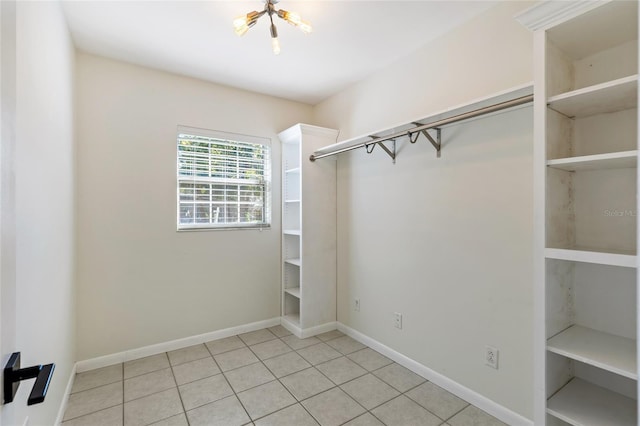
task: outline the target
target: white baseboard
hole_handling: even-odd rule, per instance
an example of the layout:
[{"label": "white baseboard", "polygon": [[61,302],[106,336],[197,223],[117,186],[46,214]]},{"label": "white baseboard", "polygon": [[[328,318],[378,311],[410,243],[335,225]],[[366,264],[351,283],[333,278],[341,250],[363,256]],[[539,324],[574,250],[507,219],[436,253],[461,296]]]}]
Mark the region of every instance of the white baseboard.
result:
[{"label": "white baseboard", "polygon": [[281,325],[297,337],[302,339],[310,337],[330,331],[337,329],[337,322],[331,322],[308,328],[302,329],[284,317],[281,317]]},{"label": "white baseboard", "polygon": [[206,333],[152,345],[77,362],[75,368],[78,373],[108,366],[149,356],[215,340],[278,325],[282,322],[279,316],[271,319],[265,320]]},{"label": "white baseboard", "polygon": [[74,382],[77,370],[77,363],[75,363],[72,368],[68,381],[67,386],[63,395],[55,423],[56,426],[61,425],[67,407],[70,394],[73,387]]},{"label": "white baseboard", "polygon": [[337,329],[337,322],[331,322],[320,325],[314,327],[303,329],[301,338],[306,338],[310,337],[330,331]]},{"label": "white baseboard", "polygon": [[347,335],[377,351],[401,365],[457,396],[490,414],[509,425],[528,426],[533,426],[533,421],[524,417],[517,413],[466,387],[400,353],[377,341],[339,322],[337,322],[337,329]]}]

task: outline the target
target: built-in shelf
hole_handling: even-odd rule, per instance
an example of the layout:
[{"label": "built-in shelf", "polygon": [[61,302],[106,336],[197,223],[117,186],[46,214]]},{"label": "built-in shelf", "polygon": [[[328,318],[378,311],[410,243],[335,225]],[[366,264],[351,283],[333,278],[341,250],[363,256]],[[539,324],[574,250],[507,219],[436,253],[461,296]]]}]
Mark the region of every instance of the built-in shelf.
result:
[{"label": "built-in shelf", "polygon": [[627,397],[578,378],[574,378],[548,400],[546,412],[572,425],[589,426],[589,425],[626,426],[637,425],[636,401]]},{"label": "built-in shelf", "polygon": [[301,235],[301,231],[296,229],[287,229],[283,231],[283,234],[288,235],[300,236]]},{"label": "built-in shelf", "polygon": [[287,263],[298,266],[301,266],[301,260],[298,258],[294,258],[296,259],[285,259],[285,263]]},{"label": "built-in shelf", "polygon": [[285,292],[297,298],[300,298],[300,289],[299,287],[295,287],[293,288],[289,288],[285,289]]},{"label": "built-in shelf", "polygon": [[299,203],[300,201],[300,199],[288,199],[290,200],[286,200],[283,202],[288,203]]},{"label": "built-in shelf", "polygon": [[633,252],[611,251],[598,251],[585,249],[545,248],[545,258],[598,264],[616,266],[629,267],[636,268],[636,256]]},{"label": "built-in shelf", "polygon": [[300,170],[302,170],[298,167],[290,169],[284,171],[286,172],[284,173],[289,174],[300,173]]},{"label": "built-in shelf", "polygon": [[631,76],[611,81],[550,97],[548,100],[548,106],[554,110],[569,117],[584,117],[599,114],[613,112],[637,107],[638,74]]},{"label": "built-in shelf", "polygon": [[637,371],[636,340],[617,336],[577,325],[573,325],[555,336],[549,339],[547,343],[547,350],[572,359],[636,380],[638,376]]},{"label": "built-in shelf", "polygon": [[637,168],[637,150],[626,151],[602,154],[573,157],[548,160],[546,166],[567,171],[580,171],[625,168]]}]

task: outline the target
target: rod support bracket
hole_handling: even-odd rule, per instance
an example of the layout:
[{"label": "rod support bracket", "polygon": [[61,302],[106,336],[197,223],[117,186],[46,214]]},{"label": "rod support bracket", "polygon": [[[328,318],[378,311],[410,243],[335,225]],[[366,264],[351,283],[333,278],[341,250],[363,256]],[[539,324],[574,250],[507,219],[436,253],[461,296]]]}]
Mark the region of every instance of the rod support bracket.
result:
[{"label": "rod support bracket", "polygon": [[31,405],[40,403],[44,401],[55,368],[55,364],[39,365],[24,368],[20,368],[20,352],[13,352],[4,368],[3,377],[4,404],[12,402],[18,389],[20,382],[26,380],[34,378],[36,379],[27,401],[27,405]]},{"label": "rod support bracket", "polygon": [[424,135],[426,138],[432,145],[436,149],[436,153],[437,159],[441,157],[441,128],[432,128],[436,131],[436,135],[435,140],[428,131],[430,129],[424,129],[414,133],[409,133],[409,139],[411,143],[415,143],[417,141],[420,134]]},{"label": "rod support bracket", "polygon": [[394,138],[392,141],[392,147],[390,150],[382,141],[376,142],[376,139],[380,139],[380,137],[374,136],[368,136],[372,138],[372,140],[364,144],[365,149],[368,154],[372,153],[376,145],[380,145],[380,146],[391,158],[394,165],[396,161],[396,142]]}]

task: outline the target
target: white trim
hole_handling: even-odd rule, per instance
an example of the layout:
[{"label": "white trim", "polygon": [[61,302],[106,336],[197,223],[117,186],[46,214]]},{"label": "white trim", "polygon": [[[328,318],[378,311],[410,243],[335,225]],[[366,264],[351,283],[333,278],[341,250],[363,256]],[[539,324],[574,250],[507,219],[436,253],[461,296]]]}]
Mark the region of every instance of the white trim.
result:
[{"label": "white trim", "polygon": [[337,329],[356,340],[370,347],[417,374],[470,403],[502,421],[510,425],[529,426],[533,426],[533,421],[518,414],[482,395],[423,365],[377,341],[339,322],[337,322]]},{"label": "white trim", "polygon": [[[62,423],[66,409],[68,405],[68,401],[72,390],[75,379],[77,368],[77,363],[75,363],[72,368],[68,382],[67,386],[63,395],[55,423],[56,426],[58,426]],[[28,417],[25,421],[25,425],[28,421]]]},{"label": "white trim", "polygon": [[543,29],[548,29],[570,19],[609,2],[610,0],[583,0],[581,1],[543,1],[515,15],[514,19],[527,28],[532,31]]},{"label": "white trim", "polygon": [[251,323],[184,338],[156,344],[121,352],[90,359],[77,362],[76,367],[77,372],[79,373],[116,364],[186,347],[236,335],[278,325],[281,323],[280,317]]},{"label": "white trim", "polygon": [[338,130],[321,127],[302,123],[299,123],[282,131],[278,135],[280,140],[286,143],[291,143],[291,141],[300,139],[303,134],[337,139],[339,132]]},{"label": "white trim", "polygon": [[303,329],[301,335],[302,333],[302,338],[306,338],[310,337],[327,332],[332,331],[337,329],[337,322],[331,322],[309,328]]},{"label": "white trim", "polygon": [[309,328],[303,329],[299,327],[285,317],[281,317],[281,325],[297,337],[303,339],[334,330],[338,329],[338,322],[331,322],[323,324]]}]

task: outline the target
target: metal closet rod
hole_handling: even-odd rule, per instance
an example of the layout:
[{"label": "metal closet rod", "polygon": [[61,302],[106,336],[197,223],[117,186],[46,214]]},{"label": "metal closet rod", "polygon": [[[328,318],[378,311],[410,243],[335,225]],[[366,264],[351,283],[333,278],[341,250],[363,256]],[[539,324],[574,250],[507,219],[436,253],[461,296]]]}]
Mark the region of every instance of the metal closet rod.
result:
[{"label": "metal closet rod", "polygon": [[406,136],[411,137],[412,134],[433,128],[469,119],[490,113],[529,103],[533,101],[533,95],[528,95],[491,105],[426,124],[422,124],[410,129],[392,134],[388,136],[376,138],[362,143],[321,154],[312,154],[308,159],[313,162],[318,159],[342,153],[376,144],[401,137]]}]

